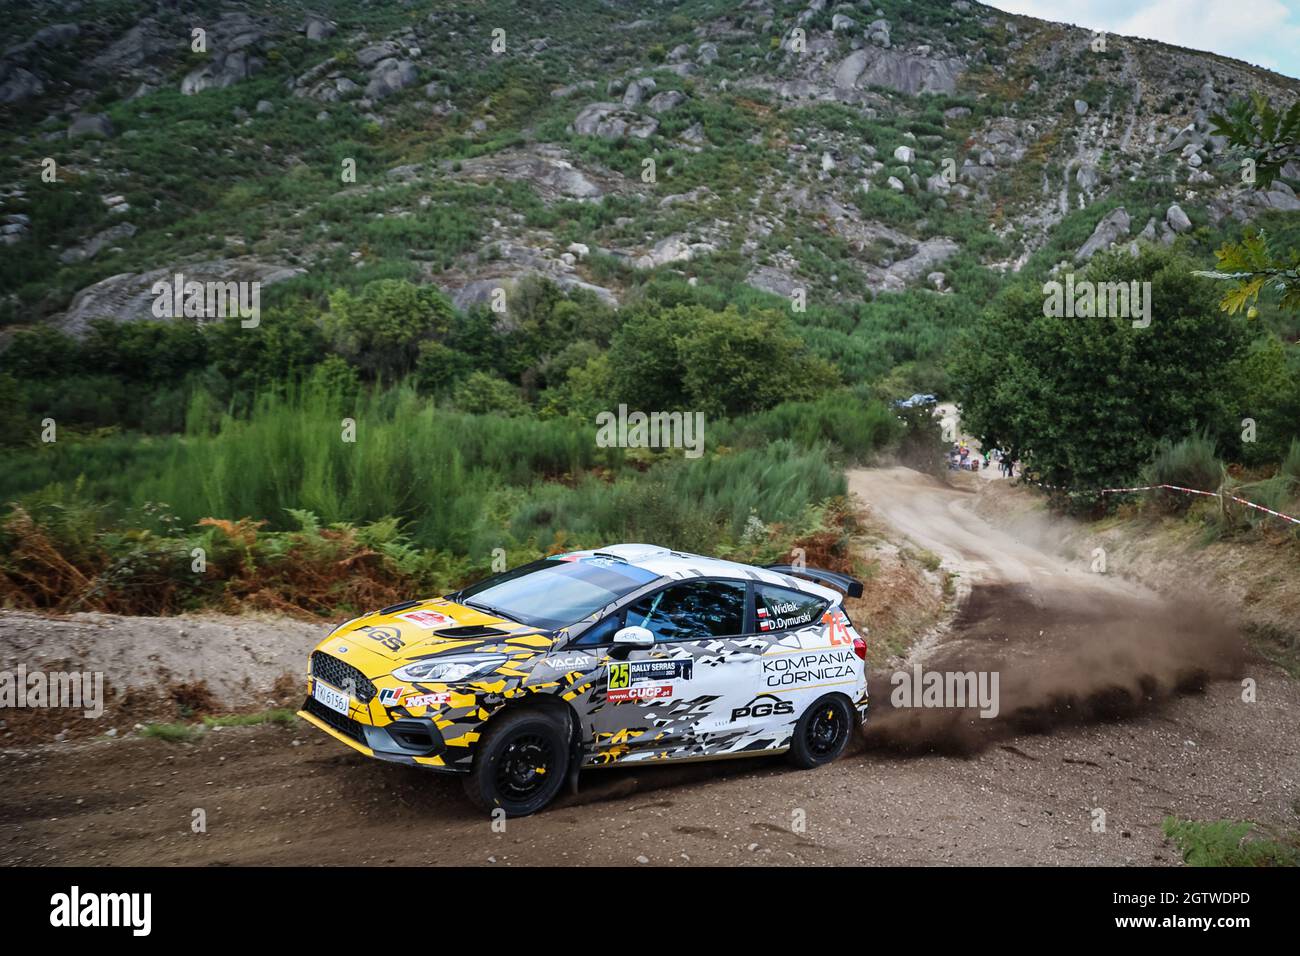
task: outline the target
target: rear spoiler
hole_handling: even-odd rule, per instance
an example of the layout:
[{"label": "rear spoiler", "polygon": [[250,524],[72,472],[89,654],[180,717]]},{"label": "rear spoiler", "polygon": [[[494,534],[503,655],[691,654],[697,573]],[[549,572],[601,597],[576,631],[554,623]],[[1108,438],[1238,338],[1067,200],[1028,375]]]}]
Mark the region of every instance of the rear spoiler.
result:
[{"label": "rear spoiler", "polygon": [[797,568],[791,565],[767,565],[767,569],[772,571],[806,579],[825,586],[830,586],[843,592],[849,597],[861,597],[863,593],[863,586],[862,582],[843,574],[827,570],[810,567]]}]

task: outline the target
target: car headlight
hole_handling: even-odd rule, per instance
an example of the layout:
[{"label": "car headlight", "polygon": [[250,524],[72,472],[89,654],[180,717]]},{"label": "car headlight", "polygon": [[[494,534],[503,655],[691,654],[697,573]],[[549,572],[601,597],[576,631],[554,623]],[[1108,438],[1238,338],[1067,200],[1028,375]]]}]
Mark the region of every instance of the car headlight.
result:
[{"label": "car headlight", "polygon": [[407,664],[393,672],[393,676],[401,681],[446,683],[466,680],[492,672],[509,658],[503,657],[486,657],[477,656],[470,658],[430,659]]}]

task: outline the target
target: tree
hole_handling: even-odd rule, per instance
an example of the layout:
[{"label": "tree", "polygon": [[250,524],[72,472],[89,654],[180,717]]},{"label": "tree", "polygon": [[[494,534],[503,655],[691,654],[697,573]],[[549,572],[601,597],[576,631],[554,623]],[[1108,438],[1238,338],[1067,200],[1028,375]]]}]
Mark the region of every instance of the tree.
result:
[{"label": "tree", "polygon": [[620,401],[640,410],[670,411],[686,407],[688,399],[683,386],[684,368],[677,345],[678,336],[693,326],[705,309],[695,306],[678,306],[674,308],[632,313],[613,337],[609,354],[614,404]]},{"label": "tree", "polygon": [[137,382],[176,383],[188,373],[202,368],[207,362],[206,332],[196,324],[188,321],[145,321],[122,323],[102,319],[92,321],[89,332],[81,345],[80,356],[85,368],[113,375],[124,380]]},{"label": "tree", "polygon": [[1293,439],[1300,436],[1300,350],[1288,347],[1278,336],[1270,334],[1256,339],[1231,370],[1232,382],[1229,410],[1238,430],[1230,431],[1221,449],[1235,460],[1250,465],[1266,465],[1284,460]]},{"label": "tree", "polygon": [[396,279],[381,279],[368,283],[357,297],[345,290],[336,291],[330,298],[330,308],[324,319],[326,335],[340,354],[377,375],[395,377],[410,371],[416,363],[420,341],[443,338],[450,330],[454,314],[450,302],[437,289]]},{"label": "tree", "polygon": [[963,337],[954,353],[953,374],[964,426],[987,447],[1003,447],[1048,485],[1086,491],[1133,480],[1162,438],[1179,439],[1207,425],[1223,435],[1229,426],[1233,362],[1243,353],[1249,336],[1239,323],[1225,322],[1216,310],[1214,284],[1205,280],[1188,280],[1188,262],[1165,249],[1146,249],[1135,259],[1125,251],[1097,257],[1074,283],[1150,282],[1150,325],[1139,329],[1131,318],[1070,318],[1045,315],[1046,288],[1021,283],[1008,289]]},{"label": "tree", "polygon": [[520,397],[517,389],[507,381],[481,371],[474,371],[453,392],[453,405],[463,411],[476,414],[497,414],[513,416],[526,414],[529,408]]},{"label": "tree", "polygon": [[39,432],[28,420],[27,409],[17,380],[7,372],[0,372],[0,447],[21,445],[32,442]]},{"label": "tree", "polygon": [[610,397],[613,391],[613,382],[608,353],[601,353],[590,358],[583,365],[574,365],[568,368],[564,384],[547,390],[544,394],[545,401],[542,410],[543,416],[570,415],[591,421],[602,411],[610,410]]},{"label": "tree", "polygon": [[76,339],[47,326],[37,326],[17,331],[3,350],[3,360],[7,371],[20,379],[59,379],[86,367],[81,362],[80,345]]},{"label": "tree", "polygon": [[307,309],[300,303],[289,307],[263,310],[258,328],[246,329],[236,317],[205,326],[210,362],[231,385],[234,391],[251,391],[272,381],[294,378],[308,371],[327,354],[325,338],[313,310]]},{"label": "tree", "polygon": [[454,383],[463,375],[466,369],[464,358],[444,343],[432,340],[420,342],[415,370],[416,384],[419,391],[429,395],[440,395],[449,390]]},{"label": "tree", "polygon": [[811,399],[838,383],[838,373],[832,365],[810,354],[802,340],[792,332],[784,315],[774,311],[757,311],[741,314],[733,305],[716,312],[703,305],[679,305],[672,308],[636,314],[627,321],[612,342],[608,357],[616,399],[642,411],[694,409],[710,414],[730,416],[769,408],[783,401]]},{"label": "tree", "polygon": [[826,362],[809,354],[802,340],[791,332],[784,316],[772,310],[741,315],[733,305],[721,312],[707,312],[677,339],[683,368],[683,384],[693,407],[712,415],[731,416],[768,409],[782,402],[808,400],[838,384],[838,372]]},{"label": "tree", "polygon": [[[1215,252],[1218,270],[1198,271],[1198,275],[1232,283],[1220,301],[1220,308],[1233,315],[1244,309],[1253,319],[1260,294],[1269,287],[1279,294],[1281,308],[1300,311],[1300,250],[1279,248],[1263,230],[1248,229],[1241,242],[1227,242]],[[1288,163],[1300,160],[1300,100],[1284,112],[1274,109],[1263,95],[1256,93],[1250,99],[1234,102],[1226,112],[1211,116],[1215,134],[1226,137],[1230,145],[1244,155],[1244,170],[1251,174],[1243,180],[1256,189],[1268,189]]]}]

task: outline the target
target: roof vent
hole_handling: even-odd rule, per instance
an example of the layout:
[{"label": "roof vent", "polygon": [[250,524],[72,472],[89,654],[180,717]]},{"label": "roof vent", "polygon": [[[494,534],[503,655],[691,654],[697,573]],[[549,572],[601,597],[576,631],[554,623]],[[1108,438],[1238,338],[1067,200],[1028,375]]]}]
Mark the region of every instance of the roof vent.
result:
[{"label": "roof vent", "polygon": [[615,558],[630,563],[635,563],[657,557],[667,556],[672,553],[669,548],[648,544],[619,544],[601,548],[593,552],[594,556]]}]

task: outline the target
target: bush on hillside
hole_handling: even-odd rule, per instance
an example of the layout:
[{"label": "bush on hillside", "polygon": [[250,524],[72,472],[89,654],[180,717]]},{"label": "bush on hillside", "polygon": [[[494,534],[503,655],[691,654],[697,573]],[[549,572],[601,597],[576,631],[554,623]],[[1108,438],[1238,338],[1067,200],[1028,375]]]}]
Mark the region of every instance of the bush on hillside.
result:
[{"label": "bush on hillside", "polygon": [[[1214,492],[1222,487],[1226,473],[1222,461],[1217,457],[1215,442],[1205,434],[1185,438],[1175,442],[1165,439],[1160,442],[1154,456],[1142,473],[1145,484],[1171,484],[1181,487]],[[1164,510],[1185,512],[1196,498],[1185,493],[1162,490],[1154,493],[1154,498]]]}]

